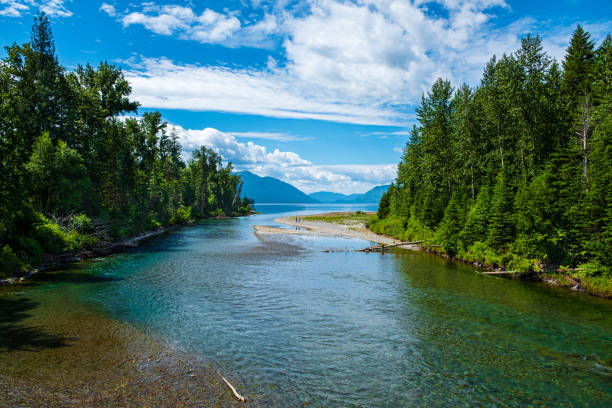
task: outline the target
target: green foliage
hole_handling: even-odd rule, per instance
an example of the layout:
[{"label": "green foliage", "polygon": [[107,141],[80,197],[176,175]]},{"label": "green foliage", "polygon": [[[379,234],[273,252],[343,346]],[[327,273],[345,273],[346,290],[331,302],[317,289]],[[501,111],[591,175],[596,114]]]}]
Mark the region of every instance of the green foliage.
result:
[{"label": "green foliage", "polygon": [[374,218],[370,220],[368,227],[374,232],[392,236],[403,241],[409,241],[422,240],[429,243],[433,238],[433,232],[427,226],[423,224],[415,217],[405,218],[391,215],[383,219]]},{"label": "green foliage", "polygon": [[191,212],[192,208],[190,207],[180,206],[182,207],[177,208],[175,213],[173,216],[170,220],[170,224],[182,224],[191,220]]},{"label": "green foliage", "polygon": [[456,194],[453,195],[445,210],[444,217],[437,230],[435,236],[436,242],[440,242],[446,252],[452,255],[456,254],[461,247],[460,240],[460,234],[462,229],[465,210],[462,208],[461,203]]},{"label": "green foliage", "polygon": [[0,252],[0,277],[12,276],[18,272],[21,268],[22,264],[13,251],[9,245],[5,245]]},{"label": "green foliage", "polygon": [[490,199],[489,190],[486,186],[482,186],[476,198],[475,202],[468,211],[463,229],[460,234],[460,240],[462,241],[463,245],[467,247],[478,241],[484,241],[487,235],[490,209]]},{"label": "green foliage", "polygon": [[468,247],[465,253],[461,253],[466,260],[471,261],[476,261],[486,266],[492,267],[496,267],[502,265],[502,256],[492,248],[485,243],[478,241]]},{"label": "green foliage", "polygon": [[371,223],[371,229],[403,239],[422,240],[442,246],[446,252],[468,260],[525,272],[567,265],[574,269],[579,265],[586,265],[587,275],[600,277],[612,267],[612,123],[612,37],[608,36],[597,49],[587,33],[579,25],[571,38],[562,68],[544,52],[541,37],[526,35],[515,53],[492,58],[485,67],[480,85],[473,89],[465,84],[454,90],[449,82],[439,79],[423,97],[417,112],[418,124],[414,126],[398,167],[398,175],[392,187],[381,200],[377,219]]},{"label": "green foliage", "polygon": [[170,130],[159,112],[145,112],[141,119],[117,117],[128,112],[137,113],[138,103],[130,100],[131,88],[120,68],[104,62],[95,67],[87,64],[67,73],[57,60],[49,18],[42,14],[35,19],[30,42],[21,46],[15,45],[6,48],[6,56],[0,64],[0,208],[0,246],[10,245],[21,260],[34,263],[40,262],[45,254],[56,254],[94,246],[98,241],[127,237],[149,229],[187,221],[194,217],[224,214],[230,216],[237,212],[247,213],[250,209],[250,202],[235,199],[240,178],[232,173],[232,163],[224,163],[218,154],[203,147],[195,152],[187,164],[182,159],[178,132]]},{"label": "green foliage", "polygon": [[35,237],[45,251],[52,254],[59,254],[65,250],[67,238],[66,233],[61,229],[59,225],[45,219],[42,223],[34,226],[35,233]]},{"label": "green foliage", "polygon": [[598,261],[594,261],[579,265],[578,271],[579,271],[578,275],[584,277],[605,276],[609,276],[612,274],[612,270],[604,265]]},{"label": "green foliage", "polygon": [[512,203],[513,201],[512,193],[508,187],[508,183],[504,174],[500,173],[497,179],[494,189],[492,199],[491,214],[488,229],[488,243],[494,248],[501,250],[506,249],[506,245],[512,240],[513,234]]},{"label": "green foliage", "polygon": [[389,214],[390,210],[390,196],[392,192],[390,194],[389,190],[383,194],[379,203],[379,208],[378,206],[377,214],[378,218],[382,219],[384,218]]},{"label": "green foliage", "polygon": [[352,213],[353,212],[341,213],[334,213],[319,215],[313,215],[302,217],[303,220],[308,221],[324,222],[341,224],[348,225],[364,224],[369,222],[371,216],[367,214],[359,211]]},{"label": "green foliage", "polygon": [[85,214],[79,214],[81,215],[71,216],[70,220],[72,228],[80,233],[87,233],[92,232],[93,228],[92,222],[90,218]]},{"label": "green foliage", "polygon": [[30,177],[30,189],[32,198],[39,209],[46,213],[54,212],[65,213],[81,208],[90,187],[90,182],[87,174],[87,170],[80,155],[76,150],[69,148],[65,142],[60,139],[55,147],[46,131],[35,142],[30,160],[25,166],[27,173]]}]

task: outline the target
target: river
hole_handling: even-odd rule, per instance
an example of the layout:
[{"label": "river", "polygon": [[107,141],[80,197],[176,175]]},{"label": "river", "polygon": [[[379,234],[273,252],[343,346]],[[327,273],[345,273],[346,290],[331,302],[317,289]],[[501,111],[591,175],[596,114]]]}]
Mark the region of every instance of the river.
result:
[{"label": "river", "polygon": [[[104,317],[128,326],[182,353],[207,360],[239,380],[240,392],[264,406],[359,407],[505,406],[580,407],[609,406],[612,398],[612,302],[549,286],[482,275],[470,267],[450,262],[424,253],[402,250],[384,254],[351,252],[370,243],[353,239],[286,235],[255,236],[252,225],[274,225],[275,217],[347,209],[373,210],[371,206],[258,206],[262,214],[241,218],[203,221],[147,242],[137,249],[78,266],[78,274],[92,279],[48,280],[24,289],[0,291],[0,299],[32,299],[43,309],[60,297],[85,305]],[[36,347],[22,353],[41,353]],[[14,350],[0,347],[0,355]]]}]

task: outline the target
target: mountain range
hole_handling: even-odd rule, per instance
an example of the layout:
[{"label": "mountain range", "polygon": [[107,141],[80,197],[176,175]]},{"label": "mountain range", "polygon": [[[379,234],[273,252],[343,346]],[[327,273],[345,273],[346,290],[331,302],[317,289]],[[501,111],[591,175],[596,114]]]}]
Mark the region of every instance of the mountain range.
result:
[{"label": "mountain range", "polygon": [[385,192],[389,189],[390,185],[383,185],[375,187],[363,194],[355,194],[347,195],[339,193],[328,192],[322,191],[309,194],[310,197],[321,203],[378,203]]},{"label": "mountain range", "polygon": [[282,181],[273,177],[261,177],[248,171],[242,171],[237,173],[244,180],[241,196],[251,198],[257,203],[341,203],[345,204],[358,203],[375,203],[379,202],[382,195],[388,190],[389,185],[377,186],[362,194],[355,194],[347,195],[338,193],[321,191],[310,194],[306,194],[290,184]]},{"label": "mountain range", "polygon": [[290,184],[272,177],[261,177],[248,171],[242,171],[237,173],[244,182],[241,194],[241,197],[247,197],[254,200],[257,203],[318,203],[318,202]]}]

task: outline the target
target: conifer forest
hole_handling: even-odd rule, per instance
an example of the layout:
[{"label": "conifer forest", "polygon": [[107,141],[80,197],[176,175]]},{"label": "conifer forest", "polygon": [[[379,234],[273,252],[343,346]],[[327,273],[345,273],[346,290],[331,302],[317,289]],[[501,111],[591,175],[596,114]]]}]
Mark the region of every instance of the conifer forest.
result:
[{"label": "conifer forest", "polygon": [[370,227],[378,232],[391,234],[404,240],[421,240],[442,246],[444,252],[468,261],[522,272],[569,271],[594,285],[604,293],[609,293],[612,263],[612,43],[610,35],[600,44],[595,44],[579,25],[574,32],[561,65],[547,55],[538,36],[526,36],[515,53],[491,58],[484,70],[480,85],[474,88],[464,84],[455,87],[448,81],[439,78],[423,98],[417,110],[418,125],[414,126],[400,163],[396,182],[381,200],[378,215]]}]

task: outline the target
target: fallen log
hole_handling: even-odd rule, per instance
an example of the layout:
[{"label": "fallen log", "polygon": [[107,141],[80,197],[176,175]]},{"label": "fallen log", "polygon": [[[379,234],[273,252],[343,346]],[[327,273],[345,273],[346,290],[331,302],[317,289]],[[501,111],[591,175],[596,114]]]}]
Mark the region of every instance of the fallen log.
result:
[{"label": "fallen log", "polygon": [[225,383],[230,389],[235,397],[242,402],[246,401],[245,400],[245,398],[238,393],[234,387],[230,384],[228,380],[227,380],[220,374],[218,370],[216,370],[216,372],[219,376]]},{"label": "fallen log", "polygon": [[412,242],[403,242],[396,244],[381,244],[365,248],[356,251],[362,252],[366,252],[383,251],[388,248],[401,247],[399,246],[410,245],[416,245],[422,242],[423,241],[416,241]]},{"label": "fallen log", "polygon": [[518,271],[484,271],[483,274],[489,275],[493,275],[510,274],[514,274],[521,273]]}]

